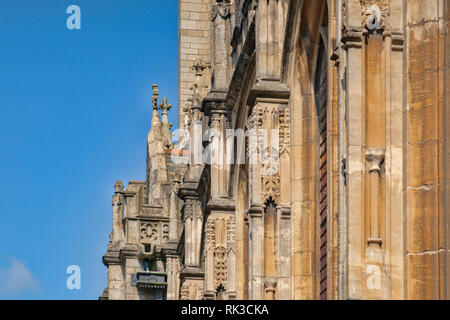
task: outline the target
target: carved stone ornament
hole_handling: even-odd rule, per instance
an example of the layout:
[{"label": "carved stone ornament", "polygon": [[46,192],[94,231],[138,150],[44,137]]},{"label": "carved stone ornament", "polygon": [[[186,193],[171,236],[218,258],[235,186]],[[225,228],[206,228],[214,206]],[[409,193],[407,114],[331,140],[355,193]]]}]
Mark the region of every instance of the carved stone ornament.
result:
[{"label": "carved stone ornament", "polygon": [[269,176],[276,175],[279,171],[279,147],[275,148],[274,146],[269,146],[265,148],[264,148],[261,155],[261,159],[262,165],[263,165],[261,174],[264,176],[268,175]]},{"label": "carved stone ornament", "polygon": [[163,234],[163,239],[164,241],[168,241],[169,239],[169,225],[167,224],[163,224],[163,230],[162,228]]},{"label": "carved stone ornament", "polygon": [[193,207],[192,200],[187,198],[184,210],[184,220],[189,219],[187,218],[193,219]]},{"label": "carved stone ornament", "polygon": [[158,224],[156,223],[143,223],[141,224],[140,233],[140,238],[142,242],[154,242],[158,240]]},{"label": "carved stone ornament", "polygon": [[206,227],[206,248],[209,249],[213,249],[215,246],[215,232],[214,225],[215,221],[211,219],[207,222]]},{"label": "carved stone ornament", "polygon": [[189,287],[190,287],[188,283],[186,282],[184,282],[181,289],[181,300],[188,300],[189,298]]},{"label": "carved stone ornament", "polygon": [[197,59],[191,67],[191,70],[195,71],[196,75],[197,76],[201,76],[203,72],[206,68],[210,67],[209,65],[204,62],[203,61],[201,58],[197,58]]},{"label": "carved stone ornament", "polygon": [[290,154],[290,118],[289,109],[287,106],[280,109],[280,118],[279,139],[280,146],[279,150],[280,156],[284,153]]},{"label": "carved stone ornament", "polygon": [[235,246],[235,224],[233,216],[231,216],[228,218],[227,225],[227,247],[232,248]]},{"label": "carved stone ornament", "polygon": [[190,111],[190,120],[197,121],[201,121],[202,119],[202,114],[200,110],[201,108],[202,101],[202,97],[198,90],[198,85],[199,84],[195,83],[191,86],[190,90],[193,92],[192,97],[191,97],[187,100],[191,103],[189,113]]},{"label": "carved stone ornament", "polygon": [[219,246],[215,248],[214,257],[214,278],[215,286],[216,288],[220,286],[221,284],[224,288],[227,278],[227,269],[226,248],[223,246]]},{"label": "carved stone ornament", "polygon": [[378,30],[386,30],[390,29],[389,20],[390,12],[389,7],[380,8],[379,4],[367,4],[362,6],[362,28],[368,30],[366,31],[372,32]]},{"label": "carved stone ornament", "polygon": [[280,177],[277,175],[273,176],[263,176],[262,179],[263,190],[262,191],[263,199],[263,203],[267,202],[270,198],[276,203],[278,203],[280,196]]},{"label": "carved stone ornament", "polygon": [[230,13],[231,5],[231,0],[216,0],[216,5],[213,5],[212,8],[211,17],[211,21],[214,21],[218,14],[223,18],[225,19],[225,18],[229,17]]},{"label": "carved stone ornament", "polygon": [[166,265],[167,273],[170,273],[176,269],[173,266],[174,263],[174,259],[170,258],[169,257],[166,261]]},{"label": "carved stone ornament", "polygon": [[384,161],[385,156],[385,152],[384,149],[378,148],[370,148],[366,150],[366,160],[368,164],[368,169],[369,173],[374,172],[378,173],[379,175],[382,170],[382,165]]},{"label": "carved stone ornament", "polygon": [[121,194],[117,194],[112,197],[112,205],[115,206],[121,206],[123,203],[123,195]]}]

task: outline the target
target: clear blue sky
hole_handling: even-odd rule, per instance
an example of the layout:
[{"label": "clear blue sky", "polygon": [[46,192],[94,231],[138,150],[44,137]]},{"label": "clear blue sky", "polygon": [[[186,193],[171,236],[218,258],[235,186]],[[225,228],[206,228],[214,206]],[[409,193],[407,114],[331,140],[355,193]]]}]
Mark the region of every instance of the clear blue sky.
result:
[{"label": "clear blue sky", "polygon": [[[151,84],[160,84],[160,96],[167,96],[173,107],[169,114],[170,121],[176,122],[177,96],[177,44],[178,0],[134,0],[15,0],[0,2],[0,123],[1,143],[0,170],[1,174],[0,195],[0,299],[97,299],[106,285],[107,270],[100,261],[105,252],[112,221],[111,198],[115,181],[120,178],[125,184],[131,179],[145,180],[146,135],[150,127],[151,109]],[[66,285],[66,267],[74,264],[81,267],[81,290],[67,290]],[[73,3],[81,8],[81,30],[68,30],[66,26],[66,8]]]}]

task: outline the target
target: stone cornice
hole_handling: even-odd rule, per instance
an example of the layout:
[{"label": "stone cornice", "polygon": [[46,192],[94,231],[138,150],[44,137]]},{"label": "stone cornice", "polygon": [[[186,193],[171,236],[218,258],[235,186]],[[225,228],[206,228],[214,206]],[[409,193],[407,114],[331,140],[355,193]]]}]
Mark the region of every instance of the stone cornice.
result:
[{"label": "stone cornice", "polygon": [[136,217],[134,218],[127,218],[125,219],[132,220],[137,220],[145,222],[149,221],[150,222],[156,221],[169,222],[170,220],[171,219],[167,216],[157,215],[147,216],[149,215],[136,215]]},{"label": "stone cornice", "polygon": [[252,218],[261,218],[262,216],[263,210],[263,206],[256,205],[252,205],[249,209],[248,211],[248,215]]},{"label": "stone cornice", "polygon": [[110,265],[119,264],[121,263],[120,258],[120,254],[119,250],[111,250],[109,247],[105,255],[103,255],[102,260],[103,264],[108,267]]},{"label": "stone cornice", "polygon": [[392,47],[392,51],[403,51],[404,47],[404,36],[402,31],[400,30],[391,30]]},{"label": "stone cornice", "polygon": [[161,246],[161,253],[163,253],[166,257],[169,256],[177,256],[178,241],[174,240],[172,241],[170,241],[165,244]]},{"label": "stone cornice", "polygon": [[362,27],[351,27],[343,29],[343,35],[342,33],[341,42],[343,43],[343,47],[344,49],[351,48],[362,48],[362,40],[363,32],[361,28]]},{"label": "stone cornice", "polygon": [[133,244],[127,244],[122,247],[119,247],[120,243],[114,244],[109,244],[106,254],[102,258],[104,265],[107,266],[117,264],[121,264],[129,257],[138,257],[138,249],[137,245]]},{"label": "stone cornice", "polygon": [[274,102],[283,103],[287,103],[290,97],[290,92],[289,88],[286,84],[281,82],[277,80],[271,80],[261,79],[256,81],[251,90],[246,104],[252,107],[255,105],[257,99],[261,99],[259,98],[274,100]]},{"label": "stone cornice", "polygon": [[204,270],[198,267],[186,266],[184,266],[180,272],[180,280],[184,280],[185,278],[196,279],[203,279],[204,275]]},{"label": "stone cornice", "polygon": [[195,181],[185,181],[179,188],[178,194],[181,199],[184,200],[187,198],[190,198],[197,199],[198,195],[198,191],[197,193],[199,182]]},{"label": "stone cornice", "polygon": [[208,212],[213,211],[218,211],[235,212],[235,203],[233,199],[231,198],[212,198],[208,201],[207,206],[207,208],[206,208]]},{"label": "stone cornice", "polygon": [[278,206],[277,208],[280,212],[281,219],[290,219],[291,213],[291,207],[287,206]]},{"label": "stone cornice", "polygon": [[127,244],[120,250],[120,254],[119,254],[121,262],[127,260],[125,259],[131,257],[136,258],[138,255],[138,249],[137,245],[133,244]]},{"label": "stone cornice", "polygon": [[231,111],[227,109],[226,100],[227,91],[212,90],[208,93],[208,95],[203,99],[202,106],[202,113],[203,111],[206,116],[211,116],[211,114],[216,113],[228,113]]}]

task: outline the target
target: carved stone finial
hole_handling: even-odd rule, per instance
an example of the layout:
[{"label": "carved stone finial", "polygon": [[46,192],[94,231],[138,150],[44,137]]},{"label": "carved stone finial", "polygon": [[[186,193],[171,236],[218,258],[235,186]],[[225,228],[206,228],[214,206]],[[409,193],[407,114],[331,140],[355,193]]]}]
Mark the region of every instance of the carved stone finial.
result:
[{"label": "carved stone finial", "polygon": [[167,112],[171,109],[172,105],[167,103],[168,101],[166,97],[164,97],[160,106],[159,107],[160,110],[162,110],[162,114],[165,115],[167,115]]},{"label": "carved stone finial", "polygon": [[152,102],[153,110],[157,110],[158,109],[158,105],[159,91],[157,83],[152,85],[153,93]]},{"label": "carved stone finial", "polygon": [[191,67],[191,70],[193,70],[196,72],[196,76],[201,76],[204,70],[209,67],[201,58],[197,58],[197,59]]},{"label": "carved stone finial", "polygon": [[124,187],[121,181],[119,180],[117,180],[114,187],[115,189],[115,193],[117,193],[122,192]]}]

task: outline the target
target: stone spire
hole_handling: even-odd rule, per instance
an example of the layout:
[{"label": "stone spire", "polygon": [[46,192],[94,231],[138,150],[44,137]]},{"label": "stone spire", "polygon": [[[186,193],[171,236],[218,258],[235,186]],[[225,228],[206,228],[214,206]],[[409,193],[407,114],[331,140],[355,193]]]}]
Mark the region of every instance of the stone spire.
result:
[{"label": "stone spire", "polygon": [[172,105],[167,103],[167,99],[168,98],[164,97],[160,106],[159,107],[160,110],[162,110],[162,126],[161,130],[163,141],[164,148],[170,148],[172,144],[172,140],[170,130],[172,124],[168,122],[168,118],[167,114],[170,109],[171,109]]},{"label": "stone spire", "polygon": [[159,92],[157,83],[152,86],[153,90],[152,103],[153,112],[151,122],[151,128],[148,135],[148,146],[149,156],[152,156],[156,154],[164,151],[163,144],[162,129],[162,125],[161,120],[159,116],[158,109],[159,109],[158,104]]},{"label": "stone spire", "polygon": [[[152,85],[153,91],[152,104],[153,112],[150,130],[148,134],[147,143],[147,170],[146,183],[149,201],[151,203],[159,203],[160,197],[160,182],[167,181],[167,170],[165,158],[165,150],[171,142],[170,131],[170,126],[167,121],[167,111],[171,108],[167,103],[167,99],[164,97],[162,104],[158,107],[159,92],[157,84]],[[163,112],[163,121],[161,121],[158,111],[161,108]]]},{"label": "stone spire", "polygon": [[153,124],[159,123],[160,121],[158,110],[158,105],[159,91],[158,86],[157,84],[153,84],[152,87],[153,90],[152,103],[153,112],[152,117],[152,127],[153,129]]},{"label": "stone spire", "polygon": [[163,123],[168,123],[167,112],[171,109],[172,105],[167,103],[168,101],[166,97],[164,97],[161,104],[160,103],[159,109],[163,110],[162,111],[162,119]]}]

